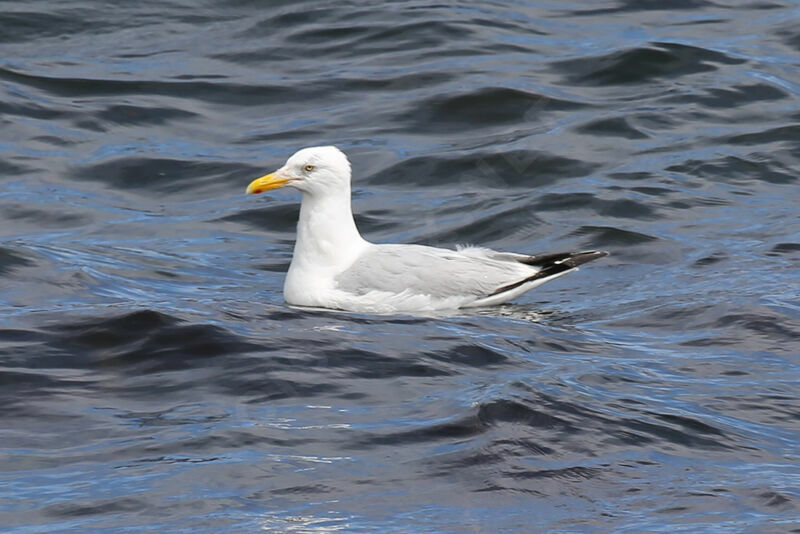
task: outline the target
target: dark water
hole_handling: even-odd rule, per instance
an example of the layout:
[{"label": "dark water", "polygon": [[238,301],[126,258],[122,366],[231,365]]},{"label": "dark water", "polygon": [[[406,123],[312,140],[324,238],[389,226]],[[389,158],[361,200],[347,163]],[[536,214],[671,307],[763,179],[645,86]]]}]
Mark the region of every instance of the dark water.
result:
[{"label": "dark water", "polygon": [[[77,2],[0,2],[0,525],[3,532],[800,532],[800,5],[794,2],[631,1],[559,2],[156,2]],[[602,247],[613,255],[524,296],[511,305],[437,317],[381,316],[295,310],[284,306],[280,289],[291,254],[299,196],[290,192],[245,198],[245,184],[303,146],[334,143],[349,153],[356,172],[354,205],[364,235],[378,242],[469,243],[524,253]]]}]

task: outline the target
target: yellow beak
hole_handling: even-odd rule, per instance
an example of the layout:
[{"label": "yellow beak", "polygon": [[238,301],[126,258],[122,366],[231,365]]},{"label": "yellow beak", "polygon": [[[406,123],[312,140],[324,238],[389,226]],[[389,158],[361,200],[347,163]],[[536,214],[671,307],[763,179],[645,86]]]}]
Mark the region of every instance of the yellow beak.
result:
[{"label": "yellow beak", "polygon": [[267,191],[285,186],[289,181],[289,179],[281,177],[276,177],[274,172],[253,180],[248,186],[246,190],[246,194],[259,194]]}]

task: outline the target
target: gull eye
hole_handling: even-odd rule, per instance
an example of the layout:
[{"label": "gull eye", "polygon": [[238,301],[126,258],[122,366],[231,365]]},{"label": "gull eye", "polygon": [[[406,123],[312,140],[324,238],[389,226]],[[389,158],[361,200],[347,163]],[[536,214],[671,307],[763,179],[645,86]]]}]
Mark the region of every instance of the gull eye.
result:
[{"label": "gull eye", "polygon": [[310,172],[314,170],[315,168],[315,166],[311,164],[308,164],[304,166],[303,169],[305,172]]}]

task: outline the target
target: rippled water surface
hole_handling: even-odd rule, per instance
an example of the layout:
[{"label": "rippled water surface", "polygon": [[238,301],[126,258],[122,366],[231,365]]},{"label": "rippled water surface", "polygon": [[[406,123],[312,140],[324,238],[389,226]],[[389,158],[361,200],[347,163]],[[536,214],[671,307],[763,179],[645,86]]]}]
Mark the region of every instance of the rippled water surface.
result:
[{"label": "rippled water surface", "polygon": [[[800,4],[768,1],[420,2],[101,2],[0,1],[0,528],[12,532],[800,532],[800,55]],[[423,317],[367,315],[290,309],[282,302],[281,285],[291,255],[299,197],[290,191],[245,198],[246,183],[303,146],[335,143],[349,154],[354,167],[354,207],[362,232],[372,241],[452,245],[463,242],[522,253],[601,248],[612,255],[500,307]]]}]

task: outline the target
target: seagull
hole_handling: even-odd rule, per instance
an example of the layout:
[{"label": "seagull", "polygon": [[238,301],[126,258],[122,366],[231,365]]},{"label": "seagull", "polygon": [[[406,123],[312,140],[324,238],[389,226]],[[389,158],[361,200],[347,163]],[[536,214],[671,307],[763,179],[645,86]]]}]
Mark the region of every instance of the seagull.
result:
[{"label": "seagull", "polygon": [[458,247],[454,250],[413,244],[376,244],[363,239],[356,226],[351,207],[351,166],[345,154],[333,145],[301,149],[289,158],[283,166],[274,172],[253,180],[246,189],[246,194],[257,194],[283,187],[292,187],[302,193],[296,243],[284,285],[285,302],[290,306],[337,309],[356,312],[377,313],[423,312],[495,305],[509,301],[538,286],[575,270],[581,265],[607,255],[606,251],[590,251],[532,255],[502,252],[475,246]]}]

